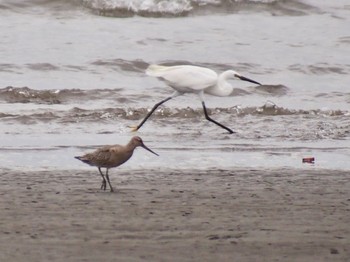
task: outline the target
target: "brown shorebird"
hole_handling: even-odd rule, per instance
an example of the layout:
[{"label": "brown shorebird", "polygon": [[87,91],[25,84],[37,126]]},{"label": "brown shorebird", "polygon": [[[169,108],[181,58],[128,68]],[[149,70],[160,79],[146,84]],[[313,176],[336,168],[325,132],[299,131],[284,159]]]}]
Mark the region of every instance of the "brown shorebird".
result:
[{"label": "brown shorebird", "polygon": [[[106,182],[105,175],[111,191],[112,193],[114,191],[109,179],[108,170],[115,167],[119,166],[126,162],[133,154],[136,147],[140,146],[154,154],[158,156],[158,154],[152,151],[152,150],[145,146],[141,138],[135,135],[129,142],[126,146],[118,145],[108,145],[98,149],[92,153],[88,153],[82,156],[74,157],[89,165],[98,167],[98,169],[101,175],[103,180],[100,188],[106,190]],[[106,175],[102,174],[101,168],[106,168]]]}]

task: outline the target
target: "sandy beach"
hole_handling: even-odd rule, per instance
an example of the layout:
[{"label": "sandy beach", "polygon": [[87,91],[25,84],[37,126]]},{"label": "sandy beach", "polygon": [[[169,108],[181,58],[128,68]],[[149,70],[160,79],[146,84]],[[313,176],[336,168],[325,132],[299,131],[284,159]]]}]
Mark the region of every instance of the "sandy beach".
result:
[{"label": "sandy beach", "polygon": [[289,169],[276,169],[252,170],[248,169],[226,170],[181,170],[137,170],[122,174],[116,170],[111,171],[111,181],[117,192],[99,190],[101,180],[95,169],[87,172],[81,170],[25,172],[1,170],[0,224],[1,232],[0,245],[0,261],[192,261],[350,261],[350,192],[349,171],[311,170]]}]

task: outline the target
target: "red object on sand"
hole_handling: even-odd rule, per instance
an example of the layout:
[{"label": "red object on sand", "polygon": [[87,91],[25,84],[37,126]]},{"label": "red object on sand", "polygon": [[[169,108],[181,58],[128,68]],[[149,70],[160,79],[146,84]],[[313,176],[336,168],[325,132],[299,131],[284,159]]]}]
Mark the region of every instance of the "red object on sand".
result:
[{"label": "red object on sand", "polygon": [[315,159],[314,157],[305,157],[307,158],[303,158],[302,161],[304,163],[314,163]]}]

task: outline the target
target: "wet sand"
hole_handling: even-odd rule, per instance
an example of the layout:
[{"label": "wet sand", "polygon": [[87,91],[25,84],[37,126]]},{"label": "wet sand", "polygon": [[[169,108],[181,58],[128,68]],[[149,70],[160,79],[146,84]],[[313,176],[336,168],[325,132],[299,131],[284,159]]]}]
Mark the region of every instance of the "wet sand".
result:
[{"label": "wet sand", "polygon": [[79,170],[59,171],[22,172],[7,170],[1,170],[0,223],[0,261],[208,261],[350,261],[350,177],[347,171],[289,169],[263,170],[236,169],[232,170],[144,170],[130,171],[120,174],[120,170],[111,170],[111,181],[117,192],[100,191],[101,179],[96,170],[86,171]]}]

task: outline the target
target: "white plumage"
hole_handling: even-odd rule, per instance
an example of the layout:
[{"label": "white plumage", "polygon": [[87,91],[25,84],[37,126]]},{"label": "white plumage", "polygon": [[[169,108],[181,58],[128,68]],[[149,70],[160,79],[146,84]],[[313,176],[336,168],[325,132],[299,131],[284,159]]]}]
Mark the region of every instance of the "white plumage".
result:
[{"label": "white plumage", "polygon": [[135,131],[139,129],[159,106],[164,103],[177,96],[187,93],[194,93],[198,94],[202,104],[206,119],[225,129],[230,133],[234,133],[231,129],[210,118],[207,112],[204,100],[204,92],[216,96],[222,96],[220,97],[228,96],[232,93],[233,89],[232,85],[227,80],[237,78],[241,80],[251,82],[260,85],[260,83],[245,77],[244,77],[234,70],[228,70],[218,75],[216,72],[208,68],[190,65],[165,66],[153,64],[146,69],[146,74],[150,76],[158,77],[165,81],[165,82],[176,91],[171,96],[157,103],[138,126],[132,129]]}]

